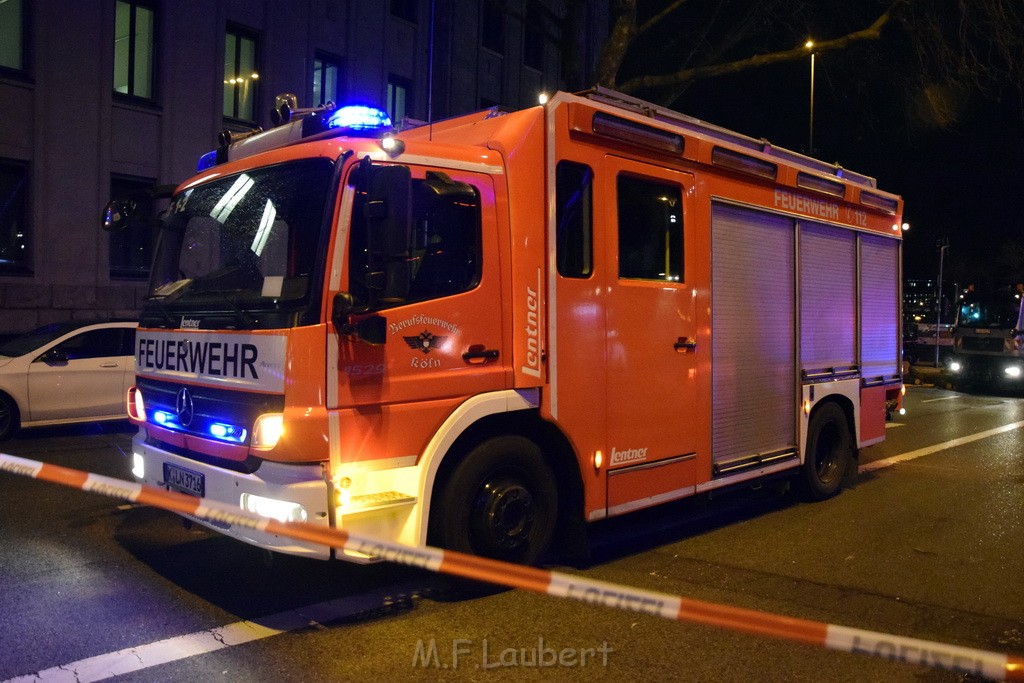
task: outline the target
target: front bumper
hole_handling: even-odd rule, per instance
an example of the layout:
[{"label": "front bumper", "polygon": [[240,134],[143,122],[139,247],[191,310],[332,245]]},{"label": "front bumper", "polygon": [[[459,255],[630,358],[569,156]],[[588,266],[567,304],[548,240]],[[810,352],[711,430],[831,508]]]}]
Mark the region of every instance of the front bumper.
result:
[{"label": "front bumper", "polygon": [[[170,488],[164,480],[165,463],[202,476],[205,487],[205,499],[242,509],[241,502],[243,494],[299,504],[305,509],[307,523],[325,527],[331,527],[329,508],[331,489],[320,465],[295,465],[264,461],[256,472],[247,474],[225,469],[186,458],[146,443],[144,428],[135,438],[133,444],[134,459],[141,462],[143,469],[142,477],[136,476],[136,480],[161,488]],[[218,532],[268,550],[289,554],[321,559],[329,559],[332,551],[328,547],[259,531],[188,516],[192,520]]]}]

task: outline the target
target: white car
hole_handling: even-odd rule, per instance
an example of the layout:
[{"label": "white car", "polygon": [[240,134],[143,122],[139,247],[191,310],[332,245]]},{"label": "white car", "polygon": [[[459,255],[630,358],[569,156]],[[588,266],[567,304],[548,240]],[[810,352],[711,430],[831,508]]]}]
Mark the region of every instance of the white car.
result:
[{"label": "white car", "polygon": [[132,321],[110,321],[96,322],[72,321],[44,326],[0,345],[0,440],[19,428],[68,423],[127,419],[126,392],[134,382],[135,363],[134,342],[137,323]]}]

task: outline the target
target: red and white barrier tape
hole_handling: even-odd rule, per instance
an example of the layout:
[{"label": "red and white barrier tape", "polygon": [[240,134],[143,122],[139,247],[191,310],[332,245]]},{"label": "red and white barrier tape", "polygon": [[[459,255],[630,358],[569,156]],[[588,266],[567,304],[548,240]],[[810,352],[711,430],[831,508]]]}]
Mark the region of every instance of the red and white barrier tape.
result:
[{"label": "red and white barrier tape", "polygon": [[279,522],[227,506],[174,492],[0,453],[0,470],[176,512],[380,557],[388,561],[452,575],[593,604],[802,643],[997,680],[1024,682],[1024,658],[923,640],[902,637],[728,606],[588,579],[554,571],[516,565],[432,547],[414,547],[305,523]]}]

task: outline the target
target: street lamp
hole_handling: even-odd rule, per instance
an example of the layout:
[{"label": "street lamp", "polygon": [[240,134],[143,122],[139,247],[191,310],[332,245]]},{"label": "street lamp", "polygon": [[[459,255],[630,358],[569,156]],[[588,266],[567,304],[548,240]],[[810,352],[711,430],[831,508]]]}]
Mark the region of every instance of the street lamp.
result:
[{"label": "street lamp", "polygon": [[813,40],[809,39],[805,42],[804,48],[811,50],[810,57],[810,81],[809,130],[808,155],[813,156],[813,138],[814,116],[814,97],[815,75],[815,54],[813,51],[815,44]]},{"label": "street lamp", "polygon": [[937,286],[937,317],[935,333],[935,368],[940,367],[940,352],[939,341],[942,313],[942,282],[944,253],[949,247],[948,239],[944,239],[939,242],[939,249],[940,255]]}]

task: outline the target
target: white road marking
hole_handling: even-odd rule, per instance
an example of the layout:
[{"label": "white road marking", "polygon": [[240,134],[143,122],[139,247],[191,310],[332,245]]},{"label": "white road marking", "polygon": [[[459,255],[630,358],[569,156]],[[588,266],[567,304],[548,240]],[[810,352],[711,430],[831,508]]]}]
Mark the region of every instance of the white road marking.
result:
[{"label": "white road marking", "polygon": [[921,403],[928,403],[949,400],[953,400],[961,398],[958,394],[950,396],[932,399],[922,400]]},{"label": "white road marking", "polygon": [[382,608],[393,603],[398,596],[411,596],[417,589],[410,584],[336,599],[285,611],[253,621],[245,620],[218,627],[95,656],[10,679],[2,683],[85,683],[105,680],[112,677],[254,641],[303,628],[316,627],[323,623]]},{"label": "white road marking", "polygon": [[859,472],[868,472],[880,469],[959,446],[1024,427],[1024,421],[1021,421],[952,440],[912,451],[881,460],[867,463],[859,467]]}]

